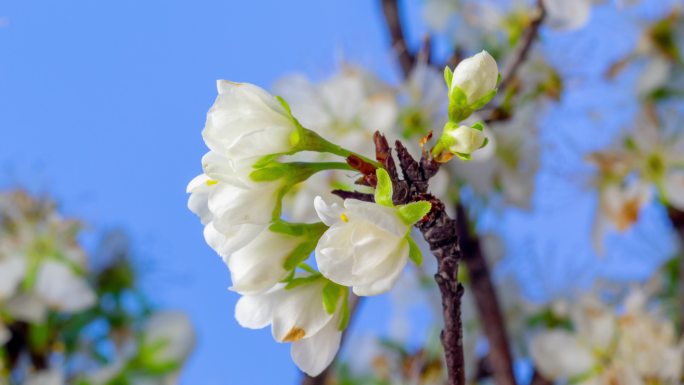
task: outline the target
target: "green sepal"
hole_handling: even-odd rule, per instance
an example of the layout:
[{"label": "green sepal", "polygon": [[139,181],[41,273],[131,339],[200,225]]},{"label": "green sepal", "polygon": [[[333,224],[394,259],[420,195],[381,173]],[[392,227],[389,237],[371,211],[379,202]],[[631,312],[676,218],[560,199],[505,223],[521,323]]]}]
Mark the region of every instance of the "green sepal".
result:
[{"label": "green sepal", "polygon": [[445,66],[444,71],[444,79],[448,90],[449,89],[450,89],[453,76],[453,71],[448,67],[450,66]]},{"label": "green sepal", "polygon": [[345,287],[344,290],[341,314],[338,326],[338,330],[341,331],[345,330],[348,326],[351,318],[351,313],[349,307],[349,297],[348,288]]},{"label": "green sepal", "polygon": [[375,201],[377,204],[388,207],[394,207],[392,197],[393,193],[392,182],[389,175],[385,169],[379,168],[376,171],[377,180],[377,184],[374,195]]},{"label": "green sepal", "polygon": [[470,127],[472,128],[482,132],[484,132],[484,128],[485,128],[484,124],[481,122],[476,122]]},{"label": "green sepal", "polygon": [[323,294],[323,304],[325,309],[328,314],[333,314],[337,309],[339,301],[341,295],[347,293],[343,286],[337,284],[331,281],[327,281],[329,282],[324,286],[322,294]]},{"label": "green sepal", "polygon": [[283,262],[283,266],[286,271],[294,270],[303,262],[308,259],[315,248],[322,234],[327,230],[327,226],[321,222],[309,224],[297,223],[290,223],[279,219],[269,226],[269,231],[296,237],[302,238],[302,242],[297,245],[287,256]]},{"label": "green sepal", "polygon": [[305,277],[299,277],[293,278],[285,285],[285,290],[289,290],[298,287],[302,285],[312,283],[324,277],[320,273],[316,273]]},{"label": "green sepal", "polygon": [[485,138],[482,145],[479,148],[481,149],[488,145],[489,141],[489,138],[485,137]]},{"label": "green sepal", "polygon": [[455,155],[462,160],[468,161],[472,159],[472,158],[471,154],[461,153],[456,152]]},{"label": "green sepal", "polygon": [[431,203],[427,201],[420,201],[416,202],[412,202],[398,207],[398,213],[401,218],[405,224],[410,225],[414,224],[420,220],[426,215],[427,215],[431,208]]},{"label": "green sepal", "polygon": [[497,89],[493,89],[485,95],[478,100],[473,103],[470,107],[472,110],[476,110],[480,109],[490,102],[496,95],[497,93]]},{"label": "green sepal", "polygon": [[422,265],[423,258],[422,253],[420,249],[413,239],[409,233],[406,237],[407,240],[409,245],[409,258],[418,266]]},{"label": "green sepal", "polygon": [[457,86],[453,86],[449,91],[449,98],[450,98],[449,102],[450,106],[452,104],[458,108],[464,108],[468,106],[469,102],[467,96],[463,90]]}]

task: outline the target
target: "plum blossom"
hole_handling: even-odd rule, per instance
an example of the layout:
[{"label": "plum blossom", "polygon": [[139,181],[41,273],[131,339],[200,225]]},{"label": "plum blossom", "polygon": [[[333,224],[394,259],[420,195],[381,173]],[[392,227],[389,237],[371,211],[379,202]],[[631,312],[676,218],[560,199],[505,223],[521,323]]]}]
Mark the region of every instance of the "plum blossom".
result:
[{"label": "plum blossom", "polygon": [[294,361],[301,370],[312,376],[319,374],[331,363],[339,347],[341,336],[342,306],[343,298],[339,297],[334,305],[335,311],[329,312],[324,303],[323,293],[329,281],[314,276],[314,281],[307,281],[303,277],[304,283],[289,288],[281,283],[265,293],[248,294],[241,297],[235,308],[235,317],[241,326],[252,329],[260,329],[270,325],[275,341],[292,343],[291,354]]},{"label": "plum blossom", "polygon": [[450,80],[449,89],[451,95],[457,90],[463,93],[466,99],[467,105],[473,105],[479,103],[484,99],[491,98],[496,89],[499,73],[497,64],[493,57],[485,50],[473,56],[463,60],[453,69],[453,75]]},{"label": "plum blossom", "polygon": [[646,293],[636,288],[625,299],[622,312],[618,312],[595,297],[585,297],[571,310],[573,331],[562,329],[552,329],[541,332],[532,341],[531,354],[536,366],[545,377],[551,380],[563,379],[583,384],[604,384],[623,383],[644,384],[654,380],[660,383],[671,384],[677,383],[681,373],[683,345],[676,335],[673,324],[660,318],[657,313],[646,310]]}]

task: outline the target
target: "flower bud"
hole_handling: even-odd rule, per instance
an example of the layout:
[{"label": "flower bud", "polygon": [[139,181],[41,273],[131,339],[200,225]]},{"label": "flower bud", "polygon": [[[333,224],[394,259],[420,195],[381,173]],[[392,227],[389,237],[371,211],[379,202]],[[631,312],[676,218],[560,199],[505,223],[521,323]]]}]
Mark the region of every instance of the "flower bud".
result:
[{"label": "flower bud", "polygon": [[449,91],[449,116],[450,120],[458,122],[463,120],[469,116],[472,112],[484,106],[495,96],[499,75],[497,64],[493,57],[487,51],[483,51],[460,62],[452,73],[448,66],[445,70],[445,78]]},{"label": "flower bud", "polygon": [[487,144],[488,140],[483,131],[484,127],[481,123],[477,123],[472,126],[460,125],[453,122],[448,122],[445,126],[442,136],[432,151],[433,156],[437,161],[444,162],[448,161],[453,155],[465,160],[469,160],[473,152],[483,147]]},{"label": "flower bud", "polygon": [[497,64],[493,57],[487,51],[483,51],[475,55],[460,62],[455,69],[450,86],[450,91],[456,87],[460,88],[465,94],[469,104],[473,104],[488,94],[496,88],[499,74]]}]

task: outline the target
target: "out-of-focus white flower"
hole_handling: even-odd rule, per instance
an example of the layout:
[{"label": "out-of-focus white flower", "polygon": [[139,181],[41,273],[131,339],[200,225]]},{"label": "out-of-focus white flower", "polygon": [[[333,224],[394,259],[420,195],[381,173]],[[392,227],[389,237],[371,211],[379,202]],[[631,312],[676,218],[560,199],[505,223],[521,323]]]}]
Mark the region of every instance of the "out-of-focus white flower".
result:
[{"label": "out-of-focus white flower", "polygon": [[235,316],[240,325],[247,328],[258,329],[271,325],[272,333],[275,340],[279,342],[292,342],[291,354],[294,361],[301,370],[312,376],[320,374],[332,361],[339,348],[341,336],[340,326],[341,314],[341,303],[337,304],[336,310],[331,314],[325,308],[323,298],[323,291],[328,281],[319,279],[287,289],[282,284],[277,286],[265,293],[243,296],[236,305]]},{"label": "out-of-focus white flower", "polygon": [[352,287],[355,294],[364,296],[375,295],[388,291],[399,277],[408,260],[409,252],[409,244],[406,238],[412,226],[404,222],[398,214],[396,208],[386,207],[373,203],[351,200],[344,200],[344,208],[337,205],[328,205],[318,196],[314,203],[321,220],[330,227],[322,236],[316,248],[316,262],[322,274],[338,284]]},{"label": "out-of-focus white flower", "polygon": [[592,0],[544,0],[544,6],[547,13],[547,24],[554,29],[567,31],[577,29],[582,27],[588,22],[591,12]]},{"label": "out-of-focus white flower", "polygon": [[398,128],[402,130],[401,134],[404,138],[409,140],[405,143],[413,153],[418,153],[419,149],[415,139],[425,136],[428,132],[444,125],[446,121],[447,89],[444,83],[443,74],[427,64],[421,62],[416,65],[405,82],[399,89],[398,99],[401,106],[399,124]]},{"label": "out-of-focus white flower", "polygon": [[64,264],[49,260],[41,265],[37,275],[35,286],[33,290],[34,295],[38,297],[45,303],[52,308],[59,311],[68,312],[76,312],[87,308],[93,305],[96,299],[95,294],[89,286],[86,280]]},{"label": "out-of-focus white flower", "polygon": [[20,257],[8,257],[0,260],[0,300],[6,300],[14,295],[17,287],[24,277],[26,269],[26,260]]},{"label": "out-of-focus white flower", "polygon": [[621,232],[625,231],[631,227],[638,219],[642,208],[651,199],[651,190],[648,185],[641,183],[635,183],[626,186],[615,184],[610,184],[602,187],[599,191],[599,196],[598,209],[592,230],[592,237],[595,250],[600,254],[603,254],[603,241],[606,232],[611,228]]},{"label": "out-of-focus white flower", "polygon": [[45,370],[33,373],[31,373],[25,381],[23,385],[65,385],[66,383],[63,373],[59,370],[55,369],[51,369],[49,370]]},{"label": "out-of-focus white flower", "polygon": [[23,192],[19,191],[0,194],[0,276],[0,298],[4,303],[7,311],[16,319],[32,322],[42,322],[49,310],[64,312],[76,312],[92,306],[95,301],[95,294],[83,276],[85,269],[85,255],[76,242],[76,237],[80,225],[75,221],[65,220],[56,214],[53,203],[47,200],[34,199]]},{"label": "out-of-focus white flower", "polygon": [[680,170],[678,171],[673,171],[667,174],[664,184],[664,189],[669,204],[681,211],[684,211],[684,170]]},{"label": "out-of-focus white flower", "polygon": [[627,297],[624,304],[624,312],[617,314],[615,310],[593,297],[584,298],[572,311],[573,331],[554,329],[545,331],[536,336],[532,342],[531,353],[536,366],[545,377],[551,380],[570,380],[581,379],[581,384],[641,384],[647,381],[655,381],[659,383],[677,383],[682,369],[682,345],[675,333],[673,325],[668,321],[661,320],[651,313],[646,312],[646,294],[636,289]]},{"label": "out-of-focus white flower", "polygon": [[324,137],[335,139],[335,143],[358,153],[368,152],[372,136],[375,131],[388,132],[396,123],[398,111],[394,94],[390,88],[368,72],[356,67],[344,66],[341,70],[330,78],[318,84],[313,84],[303,75],[293,75],[279,80],[274,87],[274,92],[284,97],[289,103],[293,113],[303,126],[315,131]]},{"label": "out-of-focus white flower", "polygon": [[287,152],[292,149],[290,138],[296,127],[283,106],[274,97],[264,90],[254,85],[246,83],[235,83],[219,79],[217,83],[218,94],[216,101],[207,114],[206,124],[202,134],[208,147],[231,162],[238,162],[273,154]]},{"label": "out-of-focus white flower", "polygon": [[486,50],[463,60],[454,68],[449,88],[452,95],[458,88],[465,96],[468,105],[473,105],[479,103],[485,98],[489,98],[496,89],[499,73],[497,64],[493,57]]},{"label": "out-of-focus white flower", "polygon": [[535,178],[539,165],[539,148],[536,121],[538,112],[532,104],[528,104],[517,111],[512,120],[506,123],[488,126],[485,130],[488,140],[488,144],[480,150],[474,152],[470,162],[450,162],[449,167],[454,179],[461,181],[476,193],[481,198],[490,199],[499,195],[503,196],[507,203],[523,208],[529,208],[535,184]]},{"label": "out-of-focus white flower", "polygon": [[194,347],[196,338],[194,330],[190,321],[185,313],[177,311],[162,311],[152,314],[146,322],[143,333],[142,345],[157,347],[154,351],[154,361],[160,364],[169,363],[181,364],[185,361],[192,351]]}]

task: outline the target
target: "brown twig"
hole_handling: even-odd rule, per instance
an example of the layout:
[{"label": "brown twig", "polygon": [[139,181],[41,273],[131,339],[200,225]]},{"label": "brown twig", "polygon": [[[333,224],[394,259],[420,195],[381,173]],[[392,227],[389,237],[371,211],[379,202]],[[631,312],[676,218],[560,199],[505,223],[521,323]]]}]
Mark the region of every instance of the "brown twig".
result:
[{"label": "brown twig", "polygon": [[[307,375],[303,376],[301,384],[304,385],[325,385],[330,381],[328,381],[331,376],[331,372],[333,369],[333,365],[328,366],[322,373],[315,377],[311,377]],[[352,320],[357,312],[359,306],[361,302],[361,297],[354,295],[356,294],[351,293],[349,299],[350,316]],[[342,335],[340,345],[340,349],[342,349],[343,344],[347,339],[349,331],[349,327],[342,332]]]},{"label": "brown twig", "polygon": [[679,283],[678,287],[679,309],[679,318],[681,327],[684,328],[684,211],[683,211],[670,207],[668,209],[668,216],[678,237],[680,244],[681,258],[679,262]]},{"label": "brown twig", "polygon": [[381,4],[385,20],[385,24],[391,40],[391,46],[395,53],[403,72],[404,76],[408,76],[415,64],[415,58],[408,46],[405,38],[403,26],[400,19],[399,8],[396,0],[381,0]]},{"label": "brown twig", "polygon": [[468,271],[470,279],[470,287],[473,293],[479,317],[489,344],[488,366],[491,370],[496,384],[501,385],[515,385],[516,381],[513,369],[513,360],[508,341],[504,319],[486,259],[482,252],[480,240],[472,234],[469,228],[469,221],[464,205],[457,203],[457,219],[460,245]]},{"label": "brown twig", "polygon": [[534,42],[538,36],[540,28],[545,18],[546,14],[545,8],[542,0],[537,0],[537,14],[530,23],[516,52],[513,57],[512,61],[504,71],[502,76],[502,80],[499,86],[499,90],[503,91],[515,77],[520,67],[525,61],[529,53]]},{"label": "brown twig", "polygon": [[[540,28],[546,16],[543,0],[537,0],[536,14],[527,29],[518,48],[514,54],[511,62],[504,70],[502,76],[502,80],[498,88],[498,93],[503,95],[515,79],[519,69],[526,60],[529,54],[533,44],[539,35]],[[485,120],[486,123],[490,123],[510,119],[511,113],[501,106],[492,109],[490,114]]]}]

